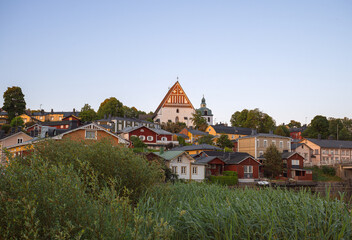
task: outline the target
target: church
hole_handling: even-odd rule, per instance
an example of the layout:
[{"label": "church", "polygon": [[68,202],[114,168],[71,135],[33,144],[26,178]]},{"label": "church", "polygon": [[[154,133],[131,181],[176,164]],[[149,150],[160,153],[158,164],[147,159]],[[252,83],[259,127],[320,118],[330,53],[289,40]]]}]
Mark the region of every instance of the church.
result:
[{"label": "church", "polygon": [[193,126],[192,118],[192,114],[195,113],[195,109],[178,81],[169,89],[169,90],[158,107],[154,113],[153,118],[154,122],[161,123],[159,124],[170,122],[182,122],[186,123],[187,127]]}]

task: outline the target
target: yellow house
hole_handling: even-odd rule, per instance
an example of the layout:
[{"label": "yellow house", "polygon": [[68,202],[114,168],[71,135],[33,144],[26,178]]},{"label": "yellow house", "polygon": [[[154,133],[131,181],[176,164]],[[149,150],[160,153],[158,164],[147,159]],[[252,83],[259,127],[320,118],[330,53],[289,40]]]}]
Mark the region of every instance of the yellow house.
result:
[{"label": "yellow house", "polygon": [[238,138],[237,141],[237,151],[240,152],[245,152],[255,157],[255,159],[262,158],[267,148],[271,145],[275,145],[280,152],[282,152],[286,151],[291,152],[291,138],[277,135],[270,133],[269,134],[265,133],[261,133],[253,135]]},{"label": "yellow house", "polygon": [[[6,159],[6,153],[5,155],[6,150],[9,150],[9,146],[20,146],[25,145],[25,143],[29,141],[33,138],[23,132],[18,132],[16,133],[1,139],[0,142],[0,162],[3,163]],[[17,151],[15,148],[12,153],[16,153],[17,155]]]},{"label": "yellow house", "polygon": [[54,112],[52,108],[50,112],[39,111],[41,112],[34,112],[32,113],[32,117],[40,121],[44,121],[42,122],[49,121],[61,121],[65,118],[71,116],[73,116],[77,118],[79,114],[79,112],[76,112],[76,110],[74,108],[72,112],[63,112],[65,111],[58,112]]},{"label": "yellow house", "polygon": [[225,135],[227,135],[230,140],[234,140],[240,137],[251,135],[253,131],[249,128],[235,127],[230,127],[223,124],[219,124],[215,125],[209,125],[206,130],[206,132],[214,136]]},{"label": "yellow house", "polygon": [[0,126],[1,126],[8,123],[8,113],[4,111],[3,112],[0,108]]},{"label": "yellow house", "polygon": [[192,143],[198,142],[197,141],[198,139],[204,136],[209,135],[207,132],[203,132],[192,128],[191,127],[189,128],[185,128],[182,130],[181,130],[179,134],[183,134],[187,136],[188,136],[189,142]]}]

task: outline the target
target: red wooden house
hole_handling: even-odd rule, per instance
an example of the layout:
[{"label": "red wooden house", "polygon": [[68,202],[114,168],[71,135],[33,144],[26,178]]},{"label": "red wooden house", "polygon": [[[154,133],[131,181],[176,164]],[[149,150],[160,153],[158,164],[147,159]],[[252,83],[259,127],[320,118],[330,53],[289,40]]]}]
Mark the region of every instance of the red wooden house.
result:
[{"label": "red wooden house", "polygon": [[292,178],[296,180],[299,180],[312,181],[312,171],[303,168],[304,161],[304,157],[298,153],[296,152],[283,152],[282,155],[283,162],[285,171],[284,170],[283,177],[288,178]]},{"label": "red wooden house", "polygon": [[173,141],[172,136],[173,138],[173,134],[164,130],[160,129],[153,128],[149,128],[145,126],[139,126],[137,127],[128,127],[122,130],[122,134],[121,134],[123,138],[130,140],[132,136],[138,137],[140,139],[149,147],[156,148],[167,145],[171,143],[174,144],[178,144],[178,142],[177,141]]}]

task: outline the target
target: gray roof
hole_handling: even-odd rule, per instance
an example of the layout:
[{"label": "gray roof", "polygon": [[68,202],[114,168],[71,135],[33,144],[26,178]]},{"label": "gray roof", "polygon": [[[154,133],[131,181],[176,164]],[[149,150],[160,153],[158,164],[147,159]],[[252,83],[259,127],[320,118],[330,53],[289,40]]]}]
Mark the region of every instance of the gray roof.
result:
[{"label": "gray roof", "polygon": [[305,138],[308,140],[314,143],[323,148],[352,148],[352,141],[333,140],[318,139],[307,138]]},{"label": "gray roof", "polygon": [[171,151],[184,151],[201,150],[223,150],[220,148],[212,145],[204,144],[200,144],[198,145],[194,145],[184,146],[176,147],[170,150]]},{"label": "gray roof", "polygon": [[209,133],[201,131],[196,129],[188,128],[187,130],[194,135],[209,135]]},{"label": "gray roof", "polygon": [[178,133],[175,133],[175,135],[181,137],[185,139],[189,139],[189,137],[187,135]]},{"label": "gray roof", "polygon": [[233,134],[250,135],[252,134],[252,129],[248,128],[238,127],[234,127],[226,126],[222,124],[218,124],[220,125],[211,125],[217,133]]},{"label": "gray roof", "polygon": [[194,163],[201,164],[206,164],[213,160],[220,157],[215,156],[204,156],[206,157],[201,157],[195,160],[197,161]]},{"label": "gray roof", "polygon": [[237,164],[248,158],[250,158],[254,159],[250,154],[242,152],[230,152],[212,151],[206,151],[208,152],[203,152],[209,157],[215,158],[217,157],[224,161],[227,164]]},{"label": "gray roof", "polygon": [[281,138],[285,138],[290,139],[290,137],[287,137],[274,134],[270,133],[258,133],[253,135],[242,137],[243,138],[261,137],[266,137]]},{"label": "gray roof", "polygon": [[144,128],[143,127],[148,129],[160,135],[162,134],[163,135],[171,135],[173,134],[169,132],[162,129],[151,128],[144,126],[136,126],[134,127],[127,127],[122,130],[122,132],[127,133],[131,132],[140,128]]},{"label": "gray roof", "polygon": [[288,159],[289,158],[295,154],[300,154],[296,152],[283,152],[282,155],[283,160],[284,159]]}]

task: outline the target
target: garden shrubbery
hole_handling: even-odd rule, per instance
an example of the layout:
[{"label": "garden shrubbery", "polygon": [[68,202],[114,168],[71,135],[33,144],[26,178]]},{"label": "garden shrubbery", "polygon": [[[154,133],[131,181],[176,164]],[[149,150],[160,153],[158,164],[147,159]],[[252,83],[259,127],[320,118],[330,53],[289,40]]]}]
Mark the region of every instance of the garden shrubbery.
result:
[{"label": "garden shrubbery", "polygon": [[224,171],[223,174],[223,176],[210,176],[210,182],[220,184],[220,185],[233,186],[237,184],[238,182],[238,177],[237,172],[231,171]]}]

